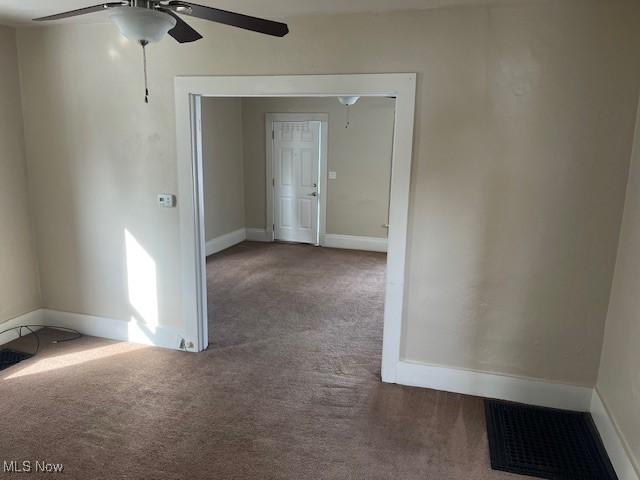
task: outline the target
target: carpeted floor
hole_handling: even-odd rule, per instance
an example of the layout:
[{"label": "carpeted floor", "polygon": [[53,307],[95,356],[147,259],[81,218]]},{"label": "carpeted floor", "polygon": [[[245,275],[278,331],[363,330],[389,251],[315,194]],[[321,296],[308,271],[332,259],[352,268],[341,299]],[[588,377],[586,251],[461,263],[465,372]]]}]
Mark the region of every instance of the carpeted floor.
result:
[{"label": "carpeted floor", "polygon": [[[94,479],[475,479],[522,478],[490,470],[482,400],[473,397],[379,383],[385,258],[383,254],[317,248],[303,245],[259,244],[246,242],[208,259],[211,348],[199,355],[85,337],[72,343],[50,344],[59,332],[43,331],[43,351],[36,357],[0,373],[0,478],[12,478],[1,470],[3,460],[44,460],[65,465],[65,478]],[[12,345],[26,348],[32,338],[24,338]]]}]

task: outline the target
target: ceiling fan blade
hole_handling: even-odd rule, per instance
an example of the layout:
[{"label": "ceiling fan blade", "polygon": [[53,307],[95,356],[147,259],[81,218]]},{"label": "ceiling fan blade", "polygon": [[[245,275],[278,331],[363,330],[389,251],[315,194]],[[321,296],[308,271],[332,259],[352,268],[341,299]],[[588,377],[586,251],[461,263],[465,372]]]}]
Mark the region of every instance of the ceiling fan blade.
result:
[{"label": "ceiling fan blade", "polygon": [[42,21],[57,20],[92,13],[115,7],[129,6],[129,1],[121,1],[119,2],[110,2],[70,11],[34,19],[34,21]]},{"label": "ceiling fan blade", "polygon": [[171,10],[162,8],[157,9],[170,15],[176,19],[176,26],[167,33],[174,38],[177,42],[182,43],[186,43],[195,41],[201,39],[202,35],[200,34]]},{"label": "ceiling fan blade", "polygon": [[170,1],[166,6],[178,13],[232,26],[265,34],[280,37],[286,36],[289,30],[286,24],[218,9],[181,1]]}]

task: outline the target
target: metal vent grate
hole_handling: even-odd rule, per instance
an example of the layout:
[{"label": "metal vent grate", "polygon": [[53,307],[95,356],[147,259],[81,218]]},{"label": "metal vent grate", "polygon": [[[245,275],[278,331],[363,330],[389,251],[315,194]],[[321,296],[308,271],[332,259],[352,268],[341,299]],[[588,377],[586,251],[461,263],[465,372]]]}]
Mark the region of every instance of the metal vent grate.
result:
[{"label": "metal vent grate", "polygon": [[21,352],[16,351],[8,349],[0,350],[0,371],[10,367],[28,358],[32,357],[32,355],[27,353]]},{"label": "metal vent grate", "polygon": [[537,407],[492,400],[485,400],[485,408],[492,469],[555,480],[583,479],[618,480],[592,419],[589,413],[568,411]]}]

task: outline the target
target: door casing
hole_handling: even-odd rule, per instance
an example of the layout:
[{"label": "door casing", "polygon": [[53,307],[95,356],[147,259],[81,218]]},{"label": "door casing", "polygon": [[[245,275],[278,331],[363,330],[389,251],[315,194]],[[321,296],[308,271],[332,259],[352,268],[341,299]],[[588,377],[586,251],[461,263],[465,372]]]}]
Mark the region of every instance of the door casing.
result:
[{"label": "door casing", "polygon": [[417,74],[413,73],[392,73],[387,74],[299,75],[267,76],[194,76],[175,78],[176,143],[178,181],[178,218],[180,241],[180,260],[182,291],[182,326],[180,332],[187,348],[193,351],[204,351],[208,345],[208,321],[206,299],[206,272],[204,235],[201,134],[200,102],[202,97],[306,97],[371,96],[396,97],[396,116],[394,135],[385,297],[381,376],[382,382],[397,383],[398,370],[404,363],[401,358],[406,288],[405,284],[410,192],[414,131]]}]

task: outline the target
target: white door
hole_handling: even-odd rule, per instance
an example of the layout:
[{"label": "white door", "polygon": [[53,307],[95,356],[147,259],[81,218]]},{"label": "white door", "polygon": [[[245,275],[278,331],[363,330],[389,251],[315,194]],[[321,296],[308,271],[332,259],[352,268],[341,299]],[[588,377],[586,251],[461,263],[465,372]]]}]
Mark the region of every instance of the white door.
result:
[{"label": "white door", "polygon": [[321,121],[308,121],[306,122],[273,122],[273,145],[274,231],[274,239],[295,242],[318,244],[319,214],[319,200],[318,191]]}]

